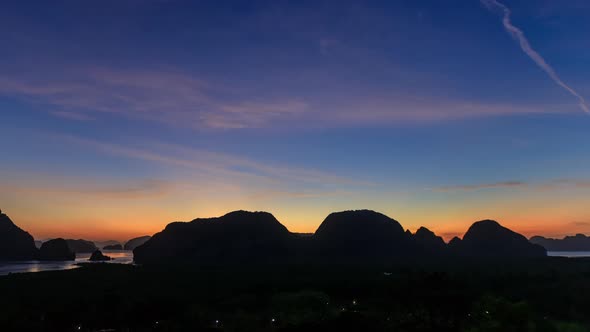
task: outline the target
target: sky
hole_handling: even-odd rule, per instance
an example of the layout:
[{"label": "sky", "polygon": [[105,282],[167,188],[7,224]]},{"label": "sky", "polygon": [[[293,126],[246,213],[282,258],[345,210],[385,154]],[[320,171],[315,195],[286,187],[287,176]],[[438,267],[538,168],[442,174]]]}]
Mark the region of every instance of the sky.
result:
[{"label": "sky", "polygon": [[270,211],[292,232],[313,232],[330,212],[354,209],[373,209],[394,218],[411,231],[424,225],[446,239],[463,234],[472,222],[489,218],[526,235],[560,236],[590,232],[590,116],[586,99],[590,99],[590,5],[586,0],[524,0],[290,1],[280,0],[218,1],[109,0],[97,1],[3,1],[0,12],[0,208],[37,239],[60,237],[127,240],[131,237],[158,232],[172,221],[218,216],[237,209]]}]

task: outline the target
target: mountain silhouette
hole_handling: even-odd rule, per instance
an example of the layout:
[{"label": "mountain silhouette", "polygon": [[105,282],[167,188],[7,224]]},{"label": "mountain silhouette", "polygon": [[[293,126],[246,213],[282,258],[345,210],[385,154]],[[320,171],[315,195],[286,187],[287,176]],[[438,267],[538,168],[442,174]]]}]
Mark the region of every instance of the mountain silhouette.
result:
[{"label": "mountain silhouette", "polygon": [[94,242],[86,240],[80,239],[66,239],[66,243],[67,242],[70,249],[71,250],[76,253],[90,253],[94,252],[97,248]]},{"label": "mountain silhouette", "polygon": [[103,250],[123,250],[123,246],[120,244],[116,244],[112,245],[108,245],[104,247],[103,246]]},{"label": "mountain silhouette", "polygon": [[124,250],[133,250],[137,247],[143,244],[148,241],[151,237],[152,236],[140,236],[142,237],[138,237],[131,239],[124,244]]},{"label": "mountain silhouette", "polygon": [[39,259],[47,261],[64,261],[75,260],[76,255],[69,247],[67,241],[61,238],[56,238],[43,243],[39,251]]},{"label": "mountain silhouette", "polygon": [[549,251],[590,251],[590,238],[583,234],[577,234],[574,236],[567,236],[562,239],[547,238],[540,236],[534,236],[530,238],[530,242],[540,245]]},{"label": "mountain silhouette", "polygon": [[98,249],[96,249],[91,255],[91,256],[89,259],[89,261],[110,261],[111,259],[111,257],[105,255]]},{"label": "mountain silhouette", "polygon": [[456,236],[455,236],[448,242],[447,247],[448,252],[453,255],[458,255],[460,250],[462,239]]},{"label": "mountain silhouette", "polygon": [[38,250],[35,244],[34,238],[30,234],[16,226],[8,216],[0,211],[0,260],[10,261],[17,260],[32,260],[37,258],[38,254]]},{"label": "mountain silhouette", "polygon": [[107,240],[103,241],[93,241],[93,242],[99,249],[103,249],[105,246],[112,245],[120,244],[120,242],[115,240]]},{"label": "mountain silhouette", "polygon": [[397,221],[377,212],[369,210],[356,210],[332,213],[321,224],[313,236],[313,244],[318,258],[342,261],[360,260],[364,261],[389,259],[406,255],[411,248],[410,237],[405,233],[403,228]]},{"label": "mountain silhouette", "polygon": [[134,250],[134,260],[139,263],[170,262],[191,262],[205,264],[278,262],[285,258],[292,250],[293,241],[295,236],[271,214],[266,212],[235,211],[221,217],[196,219],[190,222],[174,222],[166,226],[164,230],[156,234],[149,240]]},{"label": "mountain silhouette", "polygon": [[439,255],[446,254],[447,245],[441,237],[436,235],[435,233],[424,227],[420,227],[412,236],[414,247],[416,254],[435,255]]},{"label": "mountain silhouette", "polygon": [[404,230],[398,222],[378,212],[367,210],[333,212],[322,223],[313,235],[290,233],[271,213],[237,211],[215,218],[196,219],[190,222],[173,222],[142,245],[134,249],[134,260],[138,263],[195,263],[202,264],[291,262],[352,263],[389,263],[399,260],[426,259],[430,257],[448,258],[459,257],[494,258],[529,258],[546,256],[546,249],[531,243],[523,236],[510,230],[491,220],[485,220],[474,223],[461,239],[455,236],[447,245],[441,237],[424,227],[419,228],[415,234]]},{"label": "mountain silhouette", "polygon": [[546,250],[542,247],[538,245],[530,243],[524,236],[502,226],[498,222],[491,220],[483,220],[474,223],[467,231],[462,240],[456,240],[450,245],[453,253],[465,257],[492,258],[510,258],[541,257],[546,256]]}]

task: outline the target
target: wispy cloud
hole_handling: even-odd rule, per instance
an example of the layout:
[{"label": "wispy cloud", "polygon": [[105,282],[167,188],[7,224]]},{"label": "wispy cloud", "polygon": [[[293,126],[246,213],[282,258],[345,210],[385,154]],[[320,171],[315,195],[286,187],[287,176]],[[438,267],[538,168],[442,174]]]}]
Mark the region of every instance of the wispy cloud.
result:
[{"label": "wispy cloud", "polygon": [[264,199],[287,198],[306,199],[310,198],[314,198],[335,197],[348,196],[354,194],[350,191],[339,190],[333,191],[289,191],[273,190],[263,192],[253,195],[253,199]]},{"label": "wispy cloud", "polygon": [[375,185],[368,181],[358,180],[336,175],[330,172],[306,168],[289,167],[262,163],[243,157],[173,144],[150,142],[149,146],[129,146],[65,135],[55,135],[58,139],[71,143],[93,148],[107,154],[153,162],[190,169],[215,175],[221,178],[247,178],[270,183],[287,182],[296,183],[319,184],[323,186],[338,185],[370,186]]},{"label": "wispy cloud", "polygon": [[487,183],[467,185],[456,185],[437,187],[432,190],[442,192],[461,191],[472,191],[486,189],[511,188],[519,188],[526,187],[527,183],[519,181],[503,181],[505,182]]},{"label": "wispy cloud", "polygon": [[19,181],[19,183],[6,182],[2,182],[2,186],[6,191],[14,194],[35,195],[53,195],[88,196],[96,198],[129,199],[138,199],[150,197],[159,197],[169,193],[174,185],[173,183],[161,180],[150,179],[138,180],[132,180],[124,182],[110,183],[80,179],[76,179],[75,184],[71,181],[55,181],[45,182],[36,178],[33,184],[28,181]]},{"label": "wispy cloud", "polygon": [[330,108],[338,107],[337,111],[325,113],[332,118],[321,119],[323,114],[319,114],[319,122],[325,122],[330,121],[341,125],[354,124],[426,123],[430,123],[487,117],[532,114],[555,114],[562,113],[568,108],[543,105],[535,106],[525,106],[502,104],[488,104],[474,101],[460,100],[435,100],[425,97],[394,96],[396,97],[375,97],[360,101],[356,100],[352,101],[348,100],[344,96],[342,101],[334,102],[338,105]]},{"label": "wispy cloud", "polygon": [[442,186],[433,188],[430,190],[437,192],[471,191],[490,189],[519,189],[523,188],[541,191],[553,190],[565,188],[573,188],[586,189],[590,188],[590,180],[584,179],[554,179],[545,181],[533,183],[529,183],[521,181],[507,181],[476,184],[456,185]]},{"label": "wispy cloud", "polygon": [[493,104],[467,100],[443,100],[426,96],[400,93],[373,93],[358,95],[351,93],[324,96],[296,95],[266,96],[251,91],[243,86],[236,88],[229,84],[212,83],[198,78],[185,71],[166,68],[162,69],[138,70],[89,67],[83,68],[64,69],[59,74],[36,77],[20,76],[16,77],[0,76],[0,94],[14,96],[48,109],[52,115],[70,120],[86,121],[96,119],[106,114],[135,120],[155,122],[178,128],[228,130],[245,128],[292,127],[296,126],[313,127],[334,127],[356,125],[370,125],[424,123],[516,114],[561,113],[568,109],[562,105],[541,105],[525,106],[497,103]]},{"label": "wispy cloud", "polygon": [[54,115],[70,119],[82,120],[92,118],[91,113],[109,113],[133,118],[160,122],[171,125],[198,128],[237,128],[260,127],[274,121],[292,117],[306,111],[307,104],[299,98],[278,99],[270,98],[260,101],[248,99],[225,87],[208,83],[183,72],[168,69],[154,70],[119,70],[92,67],[79,69],[66,70],[49,81],[38,78],[26,77],[0,77],[0,93],[19,96],[36,103],[48,104],[59,109],[50,112]]},{"label": "wispy cloud", "polygon": [[590,180],[586,179],[556,179],[539,185],[539,190],[551,190],[558,189],[566,187],[583,188],[581,189],[590,188]]},{"label": "wispy cloud", "polygon": [[575,90],[564,82],[562,80],[555,71],[538,52],[533,49],[522,30],[512,24],[511,19],[511,10],[503,4],[495,0],[480,0],[488,9],[500,9],[503,13],[503,26],[510,35],[519,42],[521,48],[547,75],[559,86],[578,99],[579,105],[582,110],[590,114],[590,108],[584,98]]},{"label": "wispy cloud", "polygon": [[281,102],[272,102],[268,103],[260,102],[245,102],[237,104],[233,104],[219,105],[218,112],[213,112],[207,113],[202,116],[203,121],[208,127],[215,128],[227,129],[251,127],[261,127],[268,123],[268,121],[275,120],[284,116],[298,115],[304,113],[308,107],[306,103],[299,100],[286,100]]},{"label": "wispy cloud", "polygon": [[92,117],[87,114],[78,112],[66,111],[51,111],[53,112],[49,112],[54,116],[66,119],[78,121],[91,121],[96,119]]}]

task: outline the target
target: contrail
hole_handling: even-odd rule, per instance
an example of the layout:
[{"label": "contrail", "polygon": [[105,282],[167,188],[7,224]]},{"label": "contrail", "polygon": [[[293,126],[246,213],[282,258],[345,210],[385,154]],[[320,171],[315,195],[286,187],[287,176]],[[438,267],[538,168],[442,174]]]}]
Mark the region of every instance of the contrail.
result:
[{"label": "contrail", "polygon": [[585,99],[572,88],[563,82],[552,67],[548,64],[540,54],[533,49],[522,31],[511,23],[510,17],[511,15],[511,10],[503,4],[495,0],[480,0],[482,4],[483,4],[489,9],[497,8],[503,11],[503,20],[502,18],[503,25],[506,30],[514,39],[518,41],[522,50],[556,83],[572,95],[577,98],[581,109],[590,114],[590,108]]}]

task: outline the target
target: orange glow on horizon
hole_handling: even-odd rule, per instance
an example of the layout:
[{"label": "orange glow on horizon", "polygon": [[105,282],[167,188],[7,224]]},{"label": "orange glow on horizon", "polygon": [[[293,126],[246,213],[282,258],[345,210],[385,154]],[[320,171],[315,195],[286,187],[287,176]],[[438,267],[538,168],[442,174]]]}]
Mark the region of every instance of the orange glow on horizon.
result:
[{"label": "orange glow on horizon", "polygon": [[[402,192],[386,192],[372,191],[322,197],[310,196],[280,197],[270,194],[261,196],[252,194],[247,187],[234,186],[211,189],[218,187],[196,186],[198,191],[172,185],[170,193],[152,195],[151,189],[144,195],[137,194],[134,190],[122,191],[110,189],[92,190],[81,188],[75,190],[51,189],[52,183],[48,183],[45,190],[34,190],[33,184],[21,183],[28,190],[0,191],[0,200],[6,213],[20,227],[39,239],[62,237],[94,240],[113,239],[122,242],[134,237],[157,233],[171,222],[221,216],[234,210],[269,211],[292,232],[313,233],[330,212],[359,209],[370,209],[384,214],[398,221],[404,228],[414,232],[422,225],[448,241],[455,236],[462,237],[472,223],[479,220],[492,219],[511,229],[528,237],[535,235],[558,237],[580,233],[590,233],[590,213],[586,208],[584,192],[573,191],[558,195],[550,191],[532,191],[524,197],[521,192],[503,196],[500,192],[485,192],[480,195],[422,192],[410,199]],[[72,189],[78,179],[70,179]],[[93,181],[92,188],[98,187],[98,181]]]},{"label": "orange glow on horizon", "polygon": [[[174,221],[189,221],[193,219],[180,220],[164,216],[160,218],[139,218],[135,221],[109,225],[101,221],[88,222],[82,225],[73,226],[69,223],[35,219],[35,221],[27,218],[13,218],[14,222],[20,227],[32,234],[37,239],[57,238],[55,237],[95,240],[115,240],[123,242],[135,237],[146,235],[152,235],[164,229],[167,224]],[[547,218],[541,221],[536,218],[521,219],[517,218],[492,218],[504,226],[529,238],[535,235],[560,238],[567,235],[573,235],[579,233],[586,233],[590,232],[590,227],[584,223],[580,223],[577,227],[566,221],[560,221],[555,219]],[[403,228],[415,232],[419,227],[424,226],[443,238],[447,242],[455,236],[462,237],[471,224],[482,219],[472,218],[461,218],[461,220],[453,221],[440,220],[439,224],[414,223],[407,225],[400,221]],[[299,233],[314,233],[325,217],[320,218],[313,224],[277,219],[292,232]],[[87,223],[99,225],[103,226],[92,226]],[[212,216],[201,216],[205,218]]]}]

